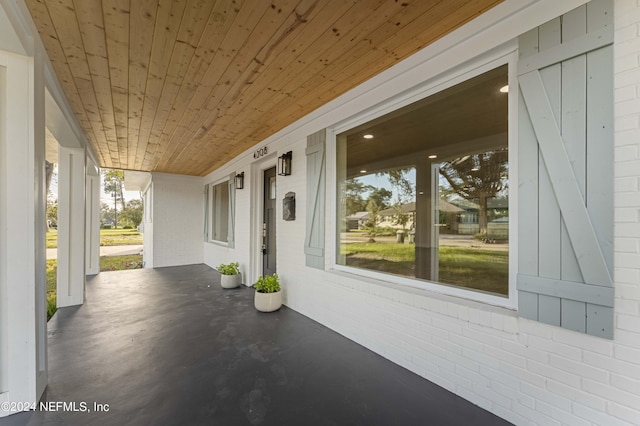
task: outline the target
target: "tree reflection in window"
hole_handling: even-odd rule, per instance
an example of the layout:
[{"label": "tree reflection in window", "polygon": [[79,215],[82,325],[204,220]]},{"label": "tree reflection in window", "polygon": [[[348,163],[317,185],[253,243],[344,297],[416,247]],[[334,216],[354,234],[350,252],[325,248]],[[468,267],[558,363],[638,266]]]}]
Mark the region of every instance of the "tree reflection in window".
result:
[{"label": "tree reflection in window", "polygon": [[463,287],[502,296],[508,295],[509,267],[508,96],[498,90],[507,83],[508,69],[503,65],[336,135],[337,231],[338,240],[336,264],[456,287]]},{"label": "tree reflection in window", "polygon": [[508,186],[508,152],[506,148],[476,154],[472,154],[457,158],[451,161],[441,163],[439,170],[440,174],[446,181],[453,192],[468,201],[477,201],[478,207],[478,214],[479,236],[484,239],[493,237],[488,232],[488,200],[504,194]]}]

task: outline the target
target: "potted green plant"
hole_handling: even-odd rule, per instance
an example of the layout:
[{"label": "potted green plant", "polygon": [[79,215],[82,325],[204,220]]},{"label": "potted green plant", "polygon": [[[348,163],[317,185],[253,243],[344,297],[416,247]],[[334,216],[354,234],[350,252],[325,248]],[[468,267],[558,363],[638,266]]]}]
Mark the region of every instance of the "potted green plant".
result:
[{"label": "potted green plant", "polygon": [[256,309],[261,312],[272,312],[281,308],[282,304],[282,294],[279,279],[277,274],[272,274],[274,275],[261,276],[254,285],[255,291],[254,304]]},{"label": "potted green plant", "polygon": [[221,286],[226,289],[234,288],[239,287],[240,283],[239,262],[234,262],[232,263],[219,265],[216,269],[221,275]]}]

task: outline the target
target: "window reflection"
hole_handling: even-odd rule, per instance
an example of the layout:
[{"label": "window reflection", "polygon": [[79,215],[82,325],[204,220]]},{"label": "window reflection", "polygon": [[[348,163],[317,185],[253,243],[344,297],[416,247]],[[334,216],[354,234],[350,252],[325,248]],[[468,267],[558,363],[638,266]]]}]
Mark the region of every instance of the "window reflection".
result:
[{"label": "window reflection", "polygon": [[507,82],[507,68],[503,66],[337,136],[337,160],[339,233],[338,264],[503,295],[508,295],[508,255],[509,237],[507,121],[507,96],[499,91]]}]

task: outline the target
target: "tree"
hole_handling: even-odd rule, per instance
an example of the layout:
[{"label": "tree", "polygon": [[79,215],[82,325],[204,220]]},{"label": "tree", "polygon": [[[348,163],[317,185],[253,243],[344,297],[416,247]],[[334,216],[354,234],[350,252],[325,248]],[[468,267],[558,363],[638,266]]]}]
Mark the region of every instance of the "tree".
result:
[{"label": "tree", "polygon": [[47,230],[51,225],[55,224],[56,229],[57,227],[58,213],[58,200],[53,198],[49,192],[49,196],[47,197],[46,214]]},{"label": "tree", "polygon": [[126,204],[125,199],[123,194],[124,182],[124,171],[120,170],[110,169],[105,169],[103,173],[104,185],[104,192],[113,196],[115,192],[115,198],[120,201],[121,206],[121,210],[125,210]]},{"label": "tree", "polygon": [[[47,198],[46,217],[46,229],[48,233],[51,223],[57,223],[57,199],[53,200],[53,196],[50,191],[51,183],[56,173],[56,168],[54,164],[46,160],[45,161],[45,179]],[[54,200],[55,202],[55,216],[52,214],[54,213],[53,206]]]},{"label": "tree", "polygon": [[406,230],[406,226],[410,219],[410,214],[404,211],[403,206],[404,205],[399,202],[392,206],[394,213],[394,224],[401,226],[403,231]]},{"label": "tree", "polygon": [[106,203],[102,202],[101,204],[100,215],[100,220],[102,224],[109,222],[112,223],[114,222],[114,210]]},{"label": "tree", "polygon": [[402,168],[398,169],[388,170],[384,172],[376,173],[379,176],[386,176],[390,183],[397,191],[398,203],[405,203],[414,198],[414,186],[410,180],[404,175],[413,169],[411,168]]},{"label": "tree", "polygon": [[126,206],[123,193],[124,181],[124,171],[112,169],[105,169],[103,173],[103,177],[104,193],[111,194],[114,198],[114,228],[117,227],[117,204],[119,200],[121,204],[121,210],[124,210]]},{"label": "tree", "polygon": [[383,207],[379,204],[375,198],[374,199],[370,198],[367,204],[367,210],[369,218],[365,225],[368,230],[368,235],[372,238],[370,238],[369,242],[375,242],[374,238],[377,234],[378,230],[377,225],[378,225],[379,217],[378,216]]},{"label": "tree", "polygon": [[[379,210],[389,207],[389,202],[392,196],[393,195],[391,191],[385,188],[374,188],[369,195],[368,199],[368,203],[374,201],[376,205],[381,209]],[[367,211],[369,208],[367,206]]]},{"label": "tree", "polygon": [[508,158],[508,149],[504,149],[463,156],[452,161],[442,163],[440,167],[440,173],[448,183],[453,191],[463,198],[471,201],[476,199],[479,206],[478,210],[480,234],[487,234],[488,216],[487,202],[489,198],[494,197],[507,188]]},{"label": "tree", "polygon": [[133,199],[127,203],[126,209],[122,210],[120,215],[122,223],[136,228],[139,226],[142,221],[143,215],[143,205],[141,200],[137,199]]},{"label": "tree", "polygon": [[372,186],[363,184],[355,179],[347,179],[345,191],[346,199],[346,215],[349,216],[355,213],[367,210],[366,209],[367,201],[363,199],[362,194],[363,194],[374,189]]},{"label": "tree", "polygon": [[396,195],[397,197],[395,203],[391,206],[394,211],[394,224],[402,226],[402,230],[404,231],[411,216],[406,211],[405,213],[403,206],[410,201],[415,199],[414,184],[404,175],[413,169],[409,168],[402,168],[400,169],[394,169],[379,173],[377,174],[386,176],[392,186],[396,191]]}]

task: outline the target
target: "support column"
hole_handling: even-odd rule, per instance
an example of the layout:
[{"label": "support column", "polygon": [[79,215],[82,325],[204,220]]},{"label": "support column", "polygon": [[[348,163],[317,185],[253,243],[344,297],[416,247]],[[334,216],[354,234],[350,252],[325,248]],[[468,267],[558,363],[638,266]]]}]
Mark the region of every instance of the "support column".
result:
[{"label": "support column", "polygon": [[437,181],[431,161],[423,158],[416,163],[416,190],[415,239],[415,268],[416,278],[434,281],[438,280],[438,268],[437,258],[438,244],[435,224],[438,219],[435,215],[438,200],[434,198],[434,185]]},{"label": "support column", "polygon": [[84,149],[70,148],[59,146],[58,205],[58,259],[57,282],[57,307],[63,307],[77,305],[84,303],[85,283],[85,154]]},{"label": "support column", "polygon": [[[0,51],[0,402],[21,402],[36,403],[45,389],[47,378],[46,337],[45,217],[46,202],[44,165],[45,151],[44,126],[44,91],[43,62],[41,56],[29,57]],[[0,418],[12,412],[0,409]]]},{"label": "support column", "polygon": [[99,232],[100,226],[100,178],[98,168],[93,164],[88,162],[87,172],[86,193],[86,216],[85,221],[86,225],[85,238],[86,253],[85,264],[85,271],[87,275],[94,275],[100,273],[100,267],[99,263],[100,257],[100,236]]}]

